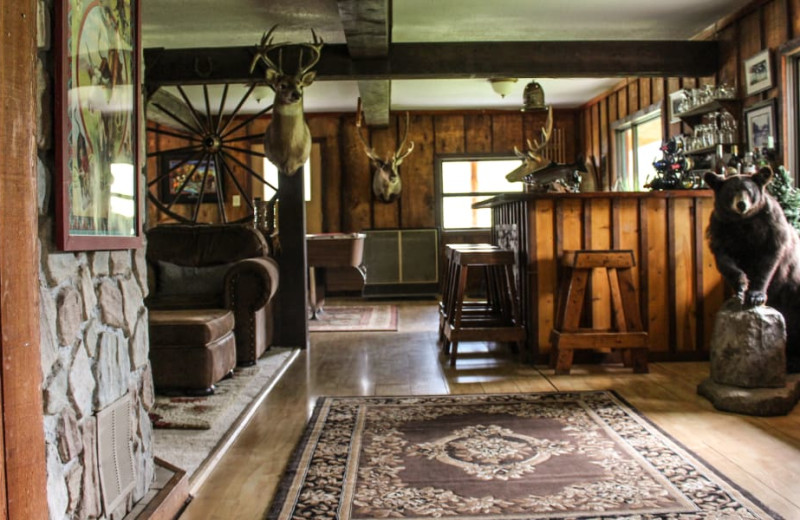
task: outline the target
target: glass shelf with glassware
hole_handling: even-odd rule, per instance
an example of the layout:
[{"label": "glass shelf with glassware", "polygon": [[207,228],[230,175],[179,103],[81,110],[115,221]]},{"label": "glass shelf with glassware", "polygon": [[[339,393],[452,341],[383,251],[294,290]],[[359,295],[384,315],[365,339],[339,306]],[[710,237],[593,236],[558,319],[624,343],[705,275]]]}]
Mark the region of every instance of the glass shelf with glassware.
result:
[{"label": "glass shelf with glassware", "polygon": [[699,88],[685,89],[679,92],[683,96],[675,108],[674,116],[679,118],[691,126],[702,122],[702,116],[707,113],[725,110],[731,113],[738,113],[739,103],[736,97],[736,88],[725,83],[716,86],[704,85]]},{"label": "glass shelf with glassware", "polygon": [[692,133],[683,137],[684,153],[688,155],[700,155],[710,153],[714,153],[718,145],[722,145],[726,148],[738,143],[738,128],[736,120],[730,111],[724,108],[708,111],[697,115],[692,124]]}]

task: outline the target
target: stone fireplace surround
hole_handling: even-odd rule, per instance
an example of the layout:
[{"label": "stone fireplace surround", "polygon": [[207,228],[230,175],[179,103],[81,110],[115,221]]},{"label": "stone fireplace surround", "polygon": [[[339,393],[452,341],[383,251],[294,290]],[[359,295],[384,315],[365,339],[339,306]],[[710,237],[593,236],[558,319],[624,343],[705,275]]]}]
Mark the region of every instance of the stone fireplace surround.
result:
[{"label": "stone fireplace surround", "polygon": [[[39,270],[41,358],[44,425],[47,469],[47,498],[50,519],[121,519],[147,492],[154,478],[155,466],[152,448],[152,428],[147,412],[153,402],[153,388],[148,356],[149,341],[144,297],[147,293],[147,278],[144,249],[115,251],[59,252],[54,241],[55,216],[54,187],[56,175],[53,148],[54,99],[53,0],[39,0],[38,5],[41,20],[37,56],[37,123],[36,127],[40,262]],[[133,489],[114,511],[104,511],[96,451],[97,434],[95,414],[127,394],[131,399],[130,415],[131,445],[135,485]]]}]

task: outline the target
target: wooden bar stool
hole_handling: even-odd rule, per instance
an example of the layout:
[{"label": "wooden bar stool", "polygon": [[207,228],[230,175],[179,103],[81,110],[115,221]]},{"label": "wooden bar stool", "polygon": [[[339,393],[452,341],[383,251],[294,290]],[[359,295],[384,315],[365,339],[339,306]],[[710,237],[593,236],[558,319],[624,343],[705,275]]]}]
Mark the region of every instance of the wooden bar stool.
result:
[{"label": "wooden bar stool", "polygon": [[[514,350],[521,351],[524,345],[526,334],[521,318],[512,271],[515,261],[514,251],[503,250],[497,247],[490,249],[462,249],[454,248],[451,254],[454,274],[451,280],[450,302],[447,319],[444,325],[445,340],[443,344],[443,352],[449,355],[450,366],[455,366],[459,341],[492,341],[512,343]],[[477,270],[490,274],[488,284],[494,288],[489,291],[495,299],[483,312],[469,312],[469,302],[465,302],[465,291],[469,272]]]},{"label": "wooden bar stool", "polygon": [[[444,329],[447,317],[452,312],[454,293],[454,289],[457,285],[458,270],[453,260],[453,252],[457,250],[500,250],[499,247],[486,243],[470,244],[462,243],[446,244],[444,253],[445,259],[442,278],[443,282],[442,294],[442,298],[439,304],[439,341],[445,342]],[[477,301],[465,303],[465,313],[472,314],[485,312],[488,306],[490,306],[494,295],[490,292],[486,301]]]},{"label": "wooden bar stool", "polygon": [[[562,263],[566,269],[560,287],[555,327],[551,333],[551,365],[555,366],[555,374],[569,374],[573,359],[573,351],[577,349],[622,349],[625,365],[633,367],[634,373],[647,373],[648,334],[643,327],[639,310],[639,304],[631,272],[635,262],[632,250],[576,250],[565,251],[562,257]],[[613,316],[613,330],[601,330],[593,328],[579,328],[589,274],[595,268],[605,268],[607,272]]]}]

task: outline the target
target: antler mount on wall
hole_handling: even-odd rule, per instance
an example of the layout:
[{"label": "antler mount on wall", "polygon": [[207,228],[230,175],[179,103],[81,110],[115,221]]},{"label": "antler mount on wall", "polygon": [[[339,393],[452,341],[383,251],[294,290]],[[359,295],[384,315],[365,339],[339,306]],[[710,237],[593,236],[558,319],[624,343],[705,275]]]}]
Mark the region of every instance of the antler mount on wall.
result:
[{"label": "antler mount on wall", "polygon": [[359,97],[356,121],[357,135],[374,169],[372,183],[372,191],[377,200],[386,203],[394,202],[400,197],[402,190],[402,181],[399,168],[403,161],[414,149],[413,141],[406,147],[410,125],[410,117],[408,112],[405,113],[405,122],[403,136],[399,145],[395,150],[386,153],[386,158],[382,157],[368,144],[361,131],[362,121],[361,99]]}]

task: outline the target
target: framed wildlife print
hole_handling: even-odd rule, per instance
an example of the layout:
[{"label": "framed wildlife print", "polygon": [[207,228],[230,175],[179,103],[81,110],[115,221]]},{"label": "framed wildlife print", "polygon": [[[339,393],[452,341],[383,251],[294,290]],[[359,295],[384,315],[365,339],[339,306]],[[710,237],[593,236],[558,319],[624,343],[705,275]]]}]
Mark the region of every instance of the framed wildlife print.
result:
[{"label": "framed wildlife print", "polygon": [[677,123],[681,121],[680,117],[678,115],[680,111],[680,105],[685,98],[686,92],[682,89],[675,92],[669,94],[668,101],[668,120],[670,124]]},{"label": "framed wildlife print", "polygon": [[773,86],[773,78],[770,55],[769,49],[765,49],[748,59],[744,61],[745,89],[746,95],[752,95],[768,89]]},{"label": "framed wildlife print", "polygon": [[778,133],[775,100],[769,99],[744,109],[744,114],[746,137],[747,149],[752,152],[756,149],[769,148],[777,148],[777,139]]},{"label": "framed wildlife print", "polygon": [[56,62],[55,93],[56,208],[57,246],[63,250],[105,250],[138,248],[142,243],[139,140],[140,96],[140,0],[63,0],[56,2],[55,58]]}]

